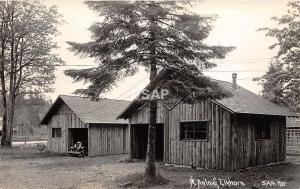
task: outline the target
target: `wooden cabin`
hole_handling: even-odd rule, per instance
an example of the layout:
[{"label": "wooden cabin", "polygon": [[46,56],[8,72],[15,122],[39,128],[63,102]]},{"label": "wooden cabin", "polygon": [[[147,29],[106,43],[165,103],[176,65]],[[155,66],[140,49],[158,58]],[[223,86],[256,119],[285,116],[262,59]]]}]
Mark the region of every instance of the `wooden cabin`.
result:
[{"label": "wooden cabin", "polygon": [[[215,80],[213,80],[232,93],[231,97],[218,100],[212,100],[210,99],[192,104],[187,104],[180,100],[175,99],[158,101],[157,118],[157,127],[156,154],[157,158],[161,158],[165,164],[189,166],[195,168],[234,170],[271,163],[280,162],[285,160],[286,150],[286,116],[292,115],[290,112],[237,85],[234,78],[233,83]],[[147,104],[135,99],[117,118],[129,119],[130,129],[130,140],[131,152],[134,158],[141,158],[145,157],[147,138],[147,125],[149,122],[149,108]]]},{"label": "wooden cabin", "polygon": [[286,125],[287,129],[286,134],[286,142],[287,152],[290,153],[295,153],[299,154],[300,152],[300,118],[292,117],[290,117],[286,119]]},{"label": "wooden cabin", "polygon": [[67,153],[69,147],[80,140],[88,150],[88,156],[109,155],[128,153],[128,145],[129,139],[128,126],[128,122],[124,120],[116,120],[117,115],[128,105],[128,101],[105,99],[101,99],[97,101],[92,101],[88,98],[75,96],[60,95],[55,101],[43,118],[41,122],[42,125],[47,125],[48,135],[48,150],[52,152],[63,153]]}]

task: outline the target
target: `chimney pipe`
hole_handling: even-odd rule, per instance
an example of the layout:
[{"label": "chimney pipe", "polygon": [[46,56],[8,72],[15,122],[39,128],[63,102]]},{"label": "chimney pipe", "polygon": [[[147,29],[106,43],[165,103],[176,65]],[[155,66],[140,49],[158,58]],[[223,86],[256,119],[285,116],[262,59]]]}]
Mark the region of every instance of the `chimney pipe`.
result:
[{"label": "chimney pipe", "polygon": [[237,89],[237,85],[236,81],[237,77],[237,73],[233,73],[232,76],[232,85],[233,89]]}]

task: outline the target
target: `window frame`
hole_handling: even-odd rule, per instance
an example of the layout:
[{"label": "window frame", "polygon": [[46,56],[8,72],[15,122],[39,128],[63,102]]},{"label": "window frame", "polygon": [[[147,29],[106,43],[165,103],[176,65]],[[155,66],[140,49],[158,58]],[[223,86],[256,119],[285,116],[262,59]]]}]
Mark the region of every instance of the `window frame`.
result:
[{"label": "window frame", "polygon": [[[62,136],[62,129],[60,128],[52,128],[52,138],[61,138]],[[58,134],[58,133],[59,133],[59,137]],[[56,132],[58,131],[60,132]]]},{"label": "window frame", "polygon": [[[210,120],[181,120],[183,121],[179,121],[179,140],[182,141],[206,141],[206,143],[209,139],[209,130]],[[185,138],[185,134],[181,133],[185,131],[183,131],[184,124],[186,124],[187,123],[194,123],[192,127],[193,127],[193,138]],[[196,124],[199,123],[205,123],[205,131],[196,131]],[[205,139],[196,138],[196,132],[203,133],[207,134]],[[202,128],[202,125],[201,126]]]}]

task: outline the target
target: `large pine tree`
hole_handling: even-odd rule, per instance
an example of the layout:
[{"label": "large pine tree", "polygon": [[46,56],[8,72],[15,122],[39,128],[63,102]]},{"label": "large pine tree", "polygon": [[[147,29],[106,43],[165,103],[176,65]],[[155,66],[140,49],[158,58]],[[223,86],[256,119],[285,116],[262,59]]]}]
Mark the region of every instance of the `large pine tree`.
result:
[{"label": "large pine tree", "polygon": [[[77,70],[67,70],[65,73],[70,76],[76,81],[86,81],[90,82],[89,88],[76,90],[75,93],[89,96],[97,98],[103,93],[109,91],[122,78],[133,75],[138,71],[140,67],[144,67],[150,70],[150,83],[154,83],[157,78],[158,70],[163,69],[170,73],[168,77],[170,80],[165,82],[166,86],[172,86],[172,91],[176,92],[175,96],[182,96],[193,93],[201,99],[208,98],[218,98],[226,95],[226,93],[214,83],[207,80],[202,74],[202,70],[211,68],[217,66],[209,61],[212,59],[224,58],[227,53],[231,51],[234,47],[214,46],[207,45],[203,41],[208,35],[212,28],[212,23],[216,18],[213,16],[201,16],[187,11],[179,1],[106,1],[97,2],[93,1],[85,2],[90,8],[98,13],[101,18],[99,22],[94,23],[90,28],[92,35],[92,41],[85,43],[68,42],[73,52],[80,55],[95,58],[99,63],[99,67]],[[155,138],[157,100],[150,100],[149,104],[150,108],[150,116],[148,134],[148,143],[147,148],[145,178],[150,179],[156,176],[155,165]]]}]

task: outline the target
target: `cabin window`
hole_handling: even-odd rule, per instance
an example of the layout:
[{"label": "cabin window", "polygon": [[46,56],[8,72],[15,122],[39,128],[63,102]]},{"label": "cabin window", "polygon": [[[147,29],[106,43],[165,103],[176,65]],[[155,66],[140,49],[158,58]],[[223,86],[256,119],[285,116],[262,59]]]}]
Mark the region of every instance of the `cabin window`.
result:
[{"label": "cabin window", "polygon": [[190,121],[188,122],[180,122],[180,139],[183,140],[206,140],[208,139],[207,135],[208,131],[208,121]]},{"label": "cabin window", "polygon": [[52,136],[53,138],[57,137],[61,137],[61,128],[52,128]]},{"label": "cabin window", "polygon": [[260,119],[260,120],[256,122],[256,127],[255,125],[256,133],[256,140],[263,140],[270,139],[271,133],[270,124],[267,119]]}]

